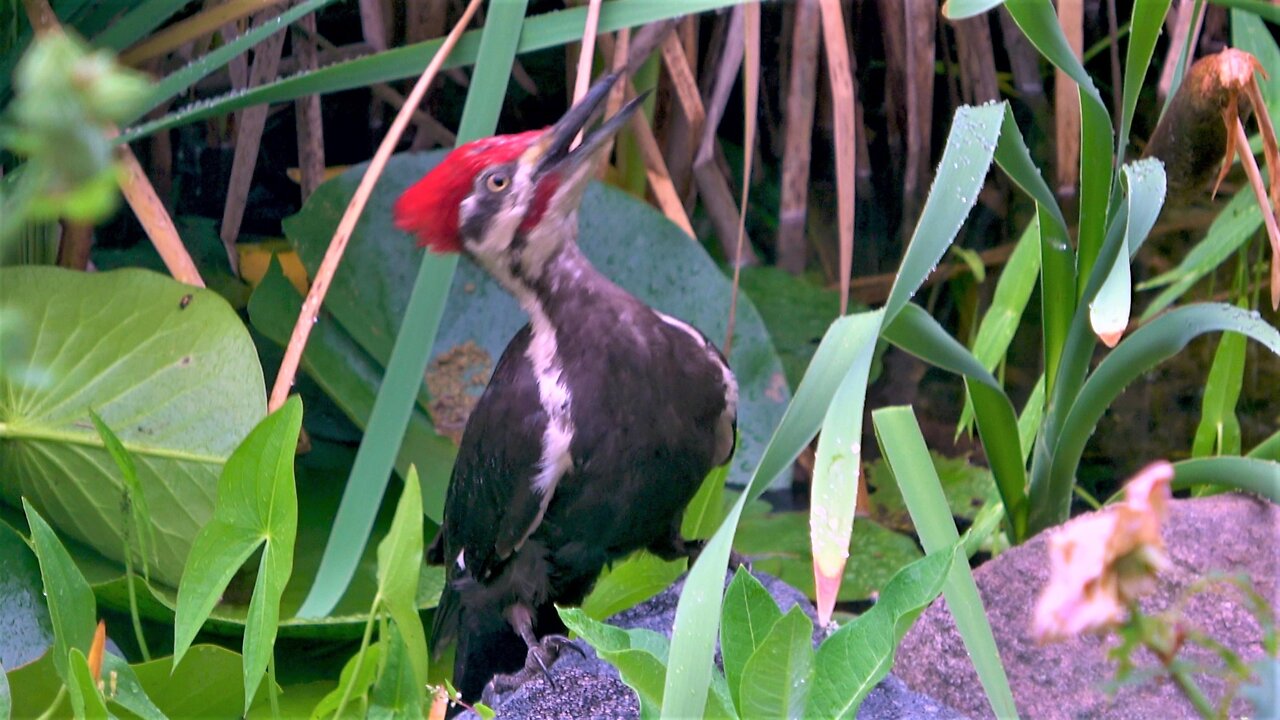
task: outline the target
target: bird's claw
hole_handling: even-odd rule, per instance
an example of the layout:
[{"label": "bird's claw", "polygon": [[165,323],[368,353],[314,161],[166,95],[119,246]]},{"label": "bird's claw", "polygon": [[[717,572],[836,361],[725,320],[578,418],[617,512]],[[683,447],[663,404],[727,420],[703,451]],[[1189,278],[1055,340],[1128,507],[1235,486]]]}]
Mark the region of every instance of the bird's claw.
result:
[{"label": "bird's claw", "polygon": [[496,692],[503,693],[513,690],[533,680],[536,676],[541,675],[553,690],[558,689],[550,670],[563,651],[567,649],[577,653],[585,659],[586,655],[583,649],[563,635],[548,635],[540,639],[538,643],[529,646],[524,667],[515,673],[494,676],[491,682],[493,688]]}]

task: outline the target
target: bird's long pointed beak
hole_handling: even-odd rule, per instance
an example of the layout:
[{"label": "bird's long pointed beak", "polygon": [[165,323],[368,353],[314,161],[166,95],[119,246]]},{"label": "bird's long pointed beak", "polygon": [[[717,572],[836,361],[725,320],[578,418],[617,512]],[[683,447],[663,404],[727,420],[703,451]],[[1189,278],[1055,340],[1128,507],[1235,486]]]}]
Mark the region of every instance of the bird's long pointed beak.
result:
[{"label": "bird's long pointed beak", "polygon": [[520,164],[531,166],[534,178],[553,172],[560,176],[562,185],[566,183],[575,187],[586,182],[592,175],[593,160],[635,113],[648,94],[644,93],[629,101],[614,115],[585,135],[578,147],[571,147],[574,140],[602,109],[610,91],[619,78],[618,73],[605,76],[596,82],[581,101],[575,105],[557,122],[546,130],[543,136],[527,150],[520,160]]}]

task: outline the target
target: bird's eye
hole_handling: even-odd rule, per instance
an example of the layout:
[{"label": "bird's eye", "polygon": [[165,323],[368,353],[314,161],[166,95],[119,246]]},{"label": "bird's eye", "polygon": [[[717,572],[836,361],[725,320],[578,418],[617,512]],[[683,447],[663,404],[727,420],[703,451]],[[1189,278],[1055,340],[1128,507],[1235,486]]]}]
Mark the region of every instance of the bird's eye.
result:
[{"label": "bird's eye", "polygon": [[510,184],[510,178],[505,174],[498,171],[487,176],[486,181],[486,185],[489,190],[495,192],[501,192],[508,188]]}]

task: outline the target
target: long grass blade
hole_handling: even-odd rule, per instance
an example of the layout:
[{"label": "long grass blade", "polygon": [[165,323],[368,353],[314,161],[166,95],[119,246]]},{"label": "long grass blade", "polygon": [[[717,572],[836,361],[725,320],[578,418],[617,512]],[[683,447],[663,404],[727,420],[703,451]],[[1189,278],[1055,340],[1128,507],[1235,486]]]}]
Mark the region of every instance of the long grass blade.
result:
[{"label": "long grass blade", "polygon": [[1066,221],[1052,191],[1041,175],[1019,130],[1010,108],[1006,108],[1004,122],[994,160],[1014,182],[1036,202],[1040,256],[1037,260],[1041,287],[1042,323],[1045,364],[1050,381],[1055,377],[1076,305],[1074,291],[1076,280],[1075,255],[1068,242],[1069,235]]},{"label": "long grass blade", "polygon": [[[306,95],[323,94],[415,77],[420,73],[423,57],[434,54],[442,40],[435,39],[328,66],[314,72],[301,73],[242,93],[230,93],[218,98],[197,102],[155,120],[129,128],[122,136],[126,142],[161,130],[216,116],[256,104],[290,101]],[[704,12],[738,4],[744,0],[684,0],[680,2],[654,2],[650,0],[612,0],[602,4],[599,31],[605,33],[679,16]],[[588,8],[575,8],[545,13],[529,18],[520,33],[517,53],[521,54],[556,47],[580,39]],[[472,31],[463,36],[444,69],[468,66],[475,63],[480,46],[481,31]],[[168,78],[157,91],[159,97],[151,107],[172,96],[221,65],[196,73],[182,84]],[[313,10],[334,0],[313,0],[288,10],[289,23],[306,12],[296,12],[306,6]],[[176,89],[167,89],[174,83],[181,85]]]},{"label": "long grass blade", "polygon": [[1063,421],[1053,452],[1047,479],[1041,495],[1032,500],[1031,530],[1035,531],[1057,524],[1067,517],[1074,478],[1084,447],[1106,409],[1129,383],[1162,361],[1182,350],[1192,339],[1209,332],[1232,331],[1245,335],[1262,344],[1273,353],[1280,355],[1280,332],[1256,314],[1225,304],[1199,304],[1176,309],[1155,319],[1121,343],[1105,358],[1082,388]]},{"label": "long grass blade", "polygon": [[834,322],[823,338],[785,414],[764,452],[751,480],[723,523],[706,545],[688,576],[677,608],[664,690],[662,716],[672,718],[701,717],[713,674],[712,664],[723,598],[724,579],[733,537],[744,507],[762,493],[777,475],[787,468],[817,433],[830,402],[863,346],[873,342],[883,317],[882,310],[843,317]]},{"label": "long grass blade", "polygon": [[885,305],[886,322],[891,322],[930,275],[950,245],[975,202],[993,158],[1004,120],[1004,103],[975,107],[962,107],[956,112],[931,190]]},{"label": "long grass blade", "polygon": [[[326,616],[345,592],[367,541],[422,379],[457,262],[456,258],[433,258],[428,255],[420,268],[372,413],[312,588],[297,615],[302,618]],[[492,133],[495,129],[513,63],[527,4],[525,0],[510,0],[490,7],[476,66],[458,134],[460,143]]]},{"label": "long grass blade", "polygon": [[131,45],[157,28],[188,4],[190,0],[144,0],[126,14],[113,21],[109,26],[93,37],[94,46],[120,51]]},{"label": "long grass blade", "polygon": [[1026,497],[1026,476],[1017,423],[1012,404],[999,383],[965,347],[951,336],[927,311],[915,304],[909,304],[893,321],[886,324],[882,336],[896,345],[936,366],[964,377],[969,394],[973,401],[978,430],[1015,538],[1019,540],[1026,537],[1027,516]]},{"label": "long grass blade", "polygon": [[1213,0],[1216,5],[1242,10],[1273,23],[1280,23],[1280,7],[1267,0]]},{"label": "long grass blade", "polygon": [[869,377],[876,344],[868,342],[863,345],[832,399],[824,418],[815,456],[810,505],[810,533],[819,624],[825,626],[830,622],[843,577],[852,533],[859,486],[863,481],[861,474],[863,417]]},{"label": "long grass blade", "polygon": [[282,406],[293,385],[297,369],[311,329],[358,220],[363,211],[384,168],[409,122],[413,109],[418,106],[447,56],[479,7],[479,0],[473,0],[418,80],[374,155],[342,217],[309,290],[277,375],[268,406],[270,411]]},{"label": "long grass blade", "polygon": [[1241,427],[1235,411],[1243,386],[1247,345],[1245,337],[1228,331],[1221,336],[1205,385],[1201,409],[1201,417],[1195,433],[1191,452],[1193,457],[1206,457],[1216,455],[1239,455],[1242,450]]},{"label": "long grass blade", "polygon": [[[219,69],[247,50],[306,15],[315,12],[335,0],[306,0],[284,11],[275,19],[255,27],[168,76],[157,84],[150,97],[127,123],[136,121],[158,106],[189,88],[202,78]],[[120,141],[126,143],[137,139],[140,135],[128,130],[121,134]],[[228,110],[213,115],[226,114]]]},{"label": "long grass blade", "polygon": [[1140,317],[1140,322],[1146,322],[1178,300],[1198,282],[1216,269],[1251,238],[1263,223],[1261,212],[1250,188],[1242,188],[1212,222],[1204,238],[1186,253],[1177,267],[1136,286],[1139,291],[1168,286],[1150,302]]},{"label": "long grass blade", "polygon": [[1012,18],[1031,42],[1053,65],[1068,75],[1079,87],[1081,105],[1080,204],[1077,269],[1077,295],[1082,297],[1083,282],[1089,275],[1104,241],[1113,173],[1112,127],[1110,115],[1094,83],[1068,44],[1049,0],[1021,0],[1004,5]]},{"label": "long grass blade", "polygon": [[[925,551],[931,554],[953,548],[960,539],[925,441],[911,408],[899,406],[876,410],[871,414],[881,449],[897,481]],[[1016,718],[1018,714],[994,637],[965,555],[958,552],[942,591],[996,717]]]},{"label": "long grass blade", "polygon": [[[1019,325],[1040,273],[1040,260],[1039,247],[1040,229],[1038,220],[1033,219],[1024,231],[997,282],[991,304],[980,323],[972,348],[973,354],[987,371],[993,371],[1005,356]],[[957,427],[957,435],[969,429],[973,419],[972,401],[966,393],[965,403]]]},{"label": "long grass blade", "polygon": [[1141,90],[1150,65],[1154,50],[1170,5],[1170,0],[1136,0],[1133,6],[1130,25],[1130,34],[1126,57],[1123,90],[1123,101],[1117,138],[1117,154],[1122,158],[1128,142],[1129,133]]},{"label": "long grass blade", "polygon": [[1253,493],[1280,504],[1280,462],[1258,458],[1223,456],[1210,458],[1194,458],[1173,464],[1175,475],[1171,487],[1175,490],[1192,488],[1205,485],[1210,485]]},{"label": "long grass blade", "polygon": [[144,62],[167,54],[189,42],[265,10],[270,10],[273,3],[269,0],[227,0],[223,3],[208,6],[201,11],[149,36],[142,42],[121,53],[120,62],[130,65],[137,66]]}]

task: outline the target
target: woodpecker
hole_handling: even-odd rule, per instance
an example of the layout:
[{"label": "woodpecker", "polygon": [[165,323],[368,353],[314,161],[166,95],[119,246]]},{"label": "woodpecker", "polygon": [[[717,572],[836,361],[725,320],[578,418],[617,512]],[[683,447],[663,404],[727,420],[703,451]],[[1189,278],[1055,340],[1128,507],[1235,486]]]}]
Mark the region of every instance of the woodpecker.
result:
[{"label": "woodpecker", "polygon": [[435,615],[431,643],[434,654],[456,639],[454,682],[465,701],[475,701],[495,675],[515,684],[549,665],[567,641],[554,605],[580,605],[606,565],[641,548],[667,559],[695,556],[699,546],[682,538],[679,529],[684,510],[709,470],[728,461],[735,449],[738,387],[724,356],[704,335],[687,323],[654,310],[607,279],[584,257],[577,244],[579,207],[585,189],[615,135],[644,99],[632,100],[573,147],[574,138],[593,120],[618,77],[610,74],[596,83],[557,123],[545,129],[478,140],[455,149],[396,201],[395,224],[433,252],[459,252],[485,270],[517,300],[530,320],[509,342],[465,427],[447,495],[441,530],[427,558],[446,567],[446,584]]}]

